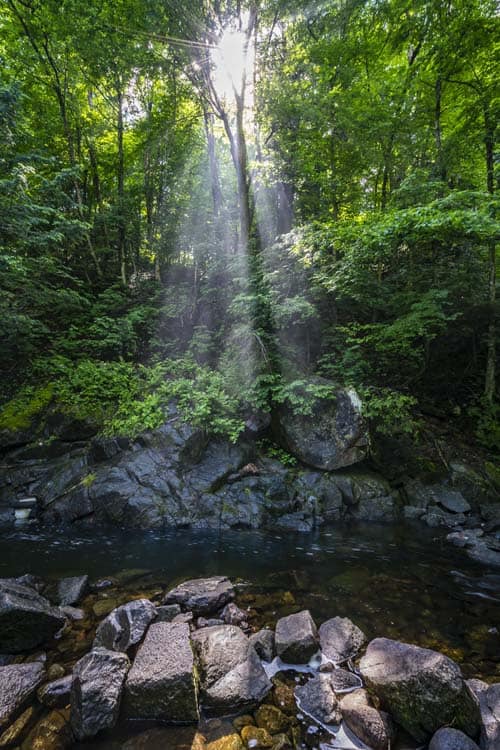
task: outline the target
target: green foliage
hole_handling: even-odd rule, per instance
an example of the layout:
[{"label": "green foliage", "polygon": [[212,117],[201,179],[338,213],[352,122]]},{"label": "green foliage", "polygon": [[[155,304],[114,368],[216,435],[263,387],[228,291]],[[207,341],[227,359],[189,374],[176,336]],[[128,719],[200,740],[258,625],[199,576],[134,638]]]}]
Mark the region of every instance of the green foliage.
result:
[{"label": "green foliage", "polygon": [[285,466],[292,468],[297,466],[298,462],[296,458],[285,450],[272,441],[267,439],[259,441],[258,446],[259,450],[267,457],[272,459],[278,461]]},{"label": "green foliage", "polygon": [[41,414],[46,409],[53,399],[54,395],[54,387],[52,383],[37,387],[30,386],[26,386],[19,390],[14,398],[7,402],[0,411],[0,430],[6,430],[10,432],[14,432],[28,429],[32,426],[34,418]]}]

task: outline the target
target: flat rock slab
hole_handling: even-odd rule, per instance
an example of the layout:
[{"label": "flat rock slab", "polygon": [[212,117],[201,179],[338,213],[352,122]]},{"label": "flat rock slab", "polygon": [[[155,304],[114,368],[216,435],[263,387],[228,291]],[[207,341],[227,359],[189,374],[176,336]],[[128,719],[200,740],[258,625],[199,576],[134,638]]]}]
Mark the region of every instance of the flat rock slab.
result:
[{"label": "flat rock slab", "polygon": [[429,745],[429,750],[479,750],[478,745],[469,737],[458,730],[449,727],[445,727],[438,730],[433,736]]},{"label": "flat rock slab", "polygon": [[149,719],[180,723],[190,723],[198,721],[197,687],[194,669],[194,660],[189,635],[189,626],[184,623],[175,623],[159,622],[150,626],[145,639],[139,649],[125,684],[124,712],[128,719]]},{"label": "flat rock slab", "polygon": [[285,662],[292,664],[302,664],[307,663],[310,659],[319,649],[319,639],[316,626],[308,610],[303,611],[279,619],[276,625],[275,634],[275,643],[278,656]]},{"label": "flat rock slab", "polygon": [[227,577],[216,577],[187,580],[166,594],[163,604],[178,604],[185,610],[189,610],[195,615],[206,615],[214,613],[223,607],[234,598],[234,589],[230,581]]},{"label": "flat rock slab", "polygon": [[71,725],[76,738],[81,740],[95,736],[100,730],[112,728],[118,720],[124,680],[130,665],[128,658],[125,654],[101,648],[96,648],[77,662],[73,670],[71,690]]},{"label": "flat rock slab", "polygon": [[37,662],[23,664],[16,664],[0,667],[0,729],[7,727],[34,694],[44,678],[45,671],[43,663]]},{"label": "flat rock slab", "polygon": [[59,608],[51,606],[50,602],[29,586],[4,579],[0,579],[0,652],[17,653],[30,650],[52,639],[55,634],[62,628],[65,622],[65,617]]},{"label": "flat rock slab", "polygon": [[88,587],[88,575],[84,575],[82,576],[70,577],[62,579],[59,581],[57,589],[58,601],[59,605],[64,606],[77,604],[85,594]]},{"label": "flat rock slab", "polygon": [[342,663],[354,657],[366,642],[366,635],[348,618],[336,617],[326,621],[320,626],[319,631],[320,643],[323,656],[335,663]]},{"label": "flat rock slab", "polygon": [[97,629],[93,647],[101,647],[116,651],[126,652],[131,646],[137,644],[142,638],[147,628],[156,616],[156,607],[147,599],[139,599],[127,603],[116,608],[101,622]]},{"label": "flat rock slab", "polygon": [[362,688],[347,695],[341,700],[340,707],[344,721],[354,734],[373,750],[389,750],[391,741],[394,733],[392,723],[389,715],[376,709],[371,704],[367,692]]},{"label": "flat rock slab", "polygon": [[324,673],[320,673],[308,681],[305,685],[296,688],[295,693],[300,709],[314,719],[325,724],[332,725],[339,725],[342,717],[338,700],[334,692],[329,674]]},{"label": "flat rock slab", "polygon": [[477,702],[464,681],[459,666],[451,660],[438,652],[384,638],[378,638],[370,642],[360,665],[361,676],[370,690],[378,696],[384,709],[419,742],[425,742],[443,725],[453,726],[468,735],[475,736],[479,733],[480,719]]}]

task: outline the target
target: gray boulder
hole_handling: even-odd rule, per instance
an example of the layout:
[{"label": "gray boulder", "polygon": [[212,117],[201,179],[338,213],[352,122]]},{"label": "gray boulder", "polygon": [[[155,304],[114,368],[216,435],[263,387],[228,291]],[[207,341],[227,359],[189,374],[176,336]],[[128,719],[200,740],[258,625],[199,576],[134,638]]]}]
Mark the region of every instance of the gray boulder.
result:
[{"label": "gray boulder", "polygon": [[370,642],[365,655],[360,661],[360,673],[369,690],[379,697],[384,709],[419,742],[423,742],[445,724],[449,724],[474,737],[479,731],[479,709],[476,701],[462,677],[460,669],[451,659],[437,652],[384,638],[378,638]]},{"label": "gray boulder", "polygon": [[261,659],[267,662],[271,662],[276,654],[275,645],[275,635],[272,630],[265,628],[249,636],[249,641]]},{"label": "gray boulder", "polygon": [[360,689],[347,695],[341,700],[340,707],[344,721],[354,734],[373,750],[388,750],[394,733],[392,723],[389,715],[374,708],[371,704],[366,690]]},{"label": "gray boulder", "polygon": [[355,656],[366,642],[366,635],[348,618],[336,617],[326,621],[320,626],[319,631],[320,642],[323,656],[335,663],[339,663],[344,662]]},{"label": "gray boulder", "polygon": [[322,723],[330,725],[336,725],[340,723],[342,717],[338,701],[332,686],[330,675],[325,673],[320,673],[312,678],[304,685],[295,689],[295,695],[300,709],[310,717]]},{"label": "gray boulder", "polygon": [[230,581],[227,577],[219,576],[214,577],[187,580],[166,594],[163,604],[178,604],[185,610],[189,610],[195,615],[207,615],[219,610],[234,598],[234,589]]},{"label": "gray boulder", "polygon": [[58,584],[58,603],[62,606],[73,605],[78,603],[85,593],[88,586],[88,575],[84,575],[82,576],[70,577],[60,580]]},{"label": "gray boulder", "polygon": [[443,727],[434,734],[429,745],[429,750],[479,750],[478,745],[469,737],[460,731],[450,727]]},{"label": "gray boulder", "polygon": [[44,665],[38,661],[25,664],[16,664],[0,667],[0,731],[8,726],[35,693],[44,678]]},{"label": "gray boulder", "polygon": [[[306,464],[319,469],[330,471],[362,461],[367,457],[368,437],[367,426],[361,415],[361,402],[356,392],[352,389],[335,389],[334,383],[315,377],[308,384],[301,395],[308,400],[310,415],[295,413],[292,407],[286,404],[281,407],[276,416],[276,430],[279,438],[285,448]],[[334,398],[318,398],[307,393],[307,387],[325,386],[331,388]]]},{"label": "gray boulder", "polygon": [[161,622],[151,625],[144,641],[140,647],[128,676],[125,687],[124,712],[129,719],[149,719],[180,723],[189,723],[198,721],[197,688],[192,651],[189,638],[189,625],[182,623],[172,623]]},{"label": "gray boulder", "polygon": [[64,626],[65,618],[61,610],[53,606],[33,588],[7,579],[0,579],[0,652],[17,653],[32,649],[50,640]]},{"label": "gray boulder", "polygon": [[94,647],[100,647],[116,651],[126,652],[133,645],[137,644],[142,638],[147,628],[156,616],[156,608],[148,599],[138,599],[120,606],[112,611],[98,626],[94,642]]},{"label": "gray boulder", "polygon": [[481,680],[473,679],[466,682],[478,700],[480,709],[481,719],[481,729],[480,742],[481,750],[498,750],[500,747],[500,683],[496,683],[489,685]]},{"label": "gray boulder", "polygon": [[70,699],[72,680],[72,675],[67,675],[47,683],[40,688],[37,693],[38,700],[44,705],[51,708],[62,708],[70,704]]},{"label": "gray boulder", "polygon": [[95,736],[100,730],[112,728],[116,723],[118,719],[124,681],[130,665],[128,658],[125,654],[100,648],[96,648],[77,662],[73,671],[71,689],[71,710],[70,715],[71,725],[76,738],[81,740]]},{"label": "gray boulder", "polygon": [[236,626],[224,625],[204,628],[192,635],[199,668],[203,701],[207,707],[222,710],[231,710],[253,706],[260,702],[272,686],[267,677],[255,650],[244,633]]},{"label": "gray boulder", "polygon": [[275,632],[275,642],[277,654],[283,661],[290,663],[302,664],[307,663],[310,659],[319,649],[319,639],[316,626],[308,610],[302,610],[304,611],[281,618],[277,622]]}]

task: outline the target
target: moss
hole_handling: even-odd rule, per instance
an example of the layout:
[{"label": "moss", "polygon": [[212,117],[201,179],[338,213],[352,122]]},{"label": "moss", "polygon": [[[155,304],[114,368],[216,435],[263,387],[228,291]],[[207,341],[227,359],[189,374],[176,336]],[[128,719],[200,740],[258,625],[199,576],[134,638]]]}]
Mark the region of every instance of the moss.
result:
[{"label": "moss", "polygon": [[485,462],[485,470],[488,476],[491,481],[496,487],[500,489],[500,466],[492,462]]},{"label": "moss", "polygon": [[88,488],[89,487],[93,484],[96,479],[96,474],[94,473],[89,473],[83,478],[81,483],[84,487]]},{"label": "moss", "polygon": [[10,432],[16,432],[30,428],[35,417],[48,407],[53,398],[54,388],[53,383],[49,383],[43,386],[35,388],[31,387],[24,388],[12,399],[4,406],[0,412],[0,430],[6,430]]}]

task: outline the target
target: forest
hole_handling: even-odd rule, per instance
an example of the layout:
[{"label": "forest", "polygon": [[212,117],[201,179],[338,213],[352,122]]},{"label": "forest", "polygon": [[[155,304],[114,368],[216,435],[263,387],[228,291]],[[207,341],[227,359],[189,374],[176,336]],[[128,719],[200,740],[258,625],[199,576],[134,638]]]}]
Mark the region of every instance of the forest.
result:
[{"label": "forest", "polygon": [[328,397],[329,382],[357,389],[365,416],[383,434],[419,437],[429,428],[448,431],[492,453],[500,449],[498,382],[499,307],[496,292],[499,221],[499,16],[495,0],[262,0],[258,2],[239,0],[3,0],[0,21],[0,307],[1,429],[20,429],[49,404],[96,425],[103,434],[133,435],[161,424],[172,398],[193,424],[236,441],[247,415],[285,402],[307,415],[307,394]]}]

